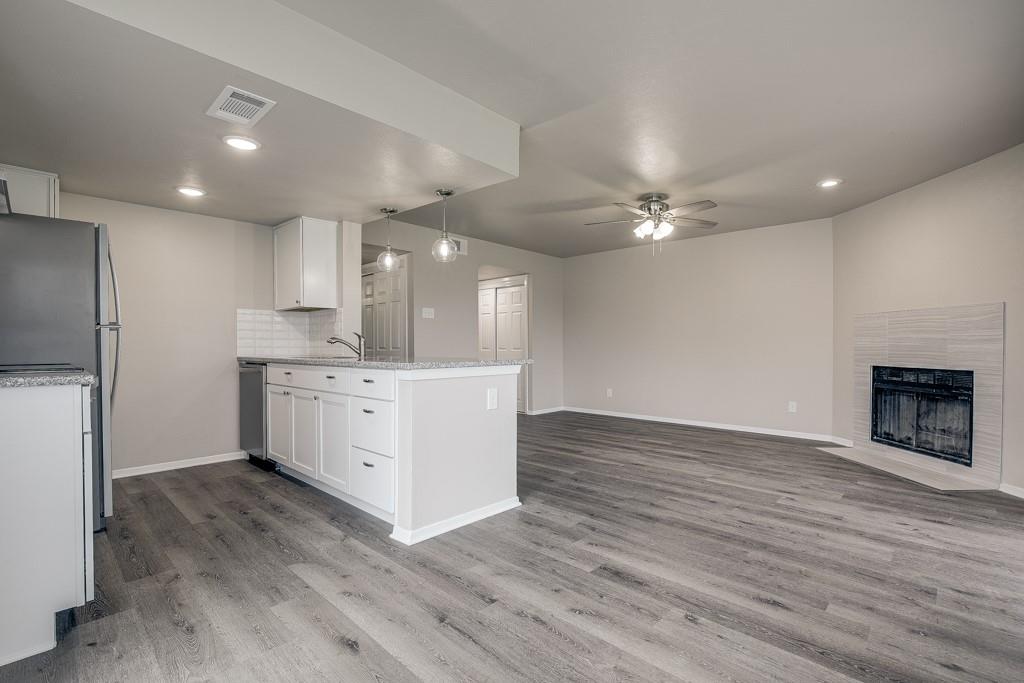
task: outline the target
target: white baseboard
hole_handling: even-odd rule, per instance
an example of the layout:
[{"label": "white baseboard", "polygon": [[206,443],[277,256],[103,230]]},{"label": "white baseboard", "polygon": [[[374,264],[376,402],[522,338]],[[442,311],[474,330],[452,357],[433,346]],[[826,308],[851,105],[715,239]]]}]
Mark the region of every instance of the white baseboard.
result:
[{"label": "white baseboard", "polygon": [[999,491],[1015,497],[1024,498],[1024,487],[1008,484],[1004,482],[1000,484]]},{"label": "white baseboard", "polygon": [[515,496],[510,498],[413,530],[405,529],[396,525],[390,537],[406,545],[412,545],[485,518],[521,506],[519,497]]},{"label": "white baseboard", "polygon": [[567,409],[563,406],[558,406],[558,407],[538,409],[534,410],[530,410],[526,411],[526,414],[531,415],[540,415],[564,411]]},{"label": "white baseboard", "polygon": [[234,451],[225,453],[140,466],[116,469],[112,470],[112,478],[116,479],[166,471],[204,465],[242,459],[246,459],[247,455],[245,451]]},{"label": "white baseboard", "polygon": [[741,425],[658,416],[566,406],[563,410],[571,412],[618,417],[699,427],[759,434],[833,443],[852,446],[852,442],[827,434],[811,433]]}]

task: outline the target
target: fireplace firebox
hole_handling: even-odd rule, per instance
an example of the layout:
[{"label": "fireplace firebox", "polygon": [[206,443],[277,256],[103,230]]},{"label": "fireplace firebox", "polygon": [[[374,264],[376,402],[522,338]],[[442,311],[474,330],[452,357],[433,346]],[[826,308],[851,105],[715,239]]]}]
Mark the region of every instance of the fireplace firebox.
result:
[{"label": "fireplace firebox", "polygon": [[872,381],[871,440],[876,442],[968,466],[972,466],[974,371],[961,370],[872,366]]}]

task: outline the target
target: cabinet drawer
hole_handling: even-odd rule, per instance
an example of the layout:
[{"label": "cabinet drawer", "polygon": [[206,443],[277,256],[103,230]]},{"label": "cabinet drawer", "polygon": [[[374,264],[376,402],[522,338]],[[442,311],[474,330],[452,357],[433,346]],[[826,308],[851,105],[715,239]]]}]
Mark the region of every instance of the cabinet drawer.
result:
[{"label": "cabinet drawer", "polygon": [[352,369],[350,376],[350,393],[354,395],[385,400],[394,400],[394,372],[385,370],[368,370]]},{"label": "cabinet drawer", "polygon": [[394,483],[393,460],[358,448],[351,449],[350,494],[355,497],[388,512],[394,512]]},{"label": "cabinet drawer", "polygon": [[349,393],[349,371],[344,368],[321,367],[271,366],[267,370],[267,383],[317,391],[325,391],[337,393]]},{"label": "cabinet drawer", "polygon": [[351,441],[353,446],[390,457],[394,456],[394,439],[393,406],[391,402],[365,398],[353,397],[350,401],[350,419]]}]

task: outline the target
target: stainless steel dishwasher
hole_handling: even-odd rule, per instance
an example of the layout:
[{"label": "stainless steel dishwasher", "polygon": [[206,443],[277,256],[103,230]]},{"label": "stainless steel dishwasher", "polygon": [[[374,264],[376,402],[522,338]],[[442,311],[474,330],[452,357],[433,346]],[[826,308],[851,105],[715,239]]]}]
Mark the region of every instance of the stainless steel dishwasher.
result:
[{"label": "stainless steel dishwasher", "polygon": [[239,437],[240,449],[248,454],[250,462],[266,469],[276,469],[276,464],[267,458],[266,439],[266,364],[244,361],[239,361]]}]

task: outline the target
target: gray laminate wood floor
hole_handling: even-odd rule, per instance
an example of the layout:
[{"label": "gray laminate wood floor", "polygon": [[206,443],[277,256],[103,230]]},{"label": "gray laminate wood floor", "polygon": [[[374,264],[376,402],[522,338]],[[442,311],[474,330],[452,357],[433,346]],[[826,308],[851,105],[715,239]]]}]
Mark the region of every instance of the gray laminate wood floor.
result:
[{"label": "gray laminate wood floor", "polygon": [[408,549],[387,539],[389,527],[307,487],[237,462],[118,480],[117,515],[106,534],[97,536],[98,599],[79,613],[80,624],[55,651],[0,669],[1,680],[162,681],[406,681],[917,680],[1024,681],[1024,501],[996,493],[942,494],[822,453],[811,442],[565,413],[520,419],[520,508]]}]

